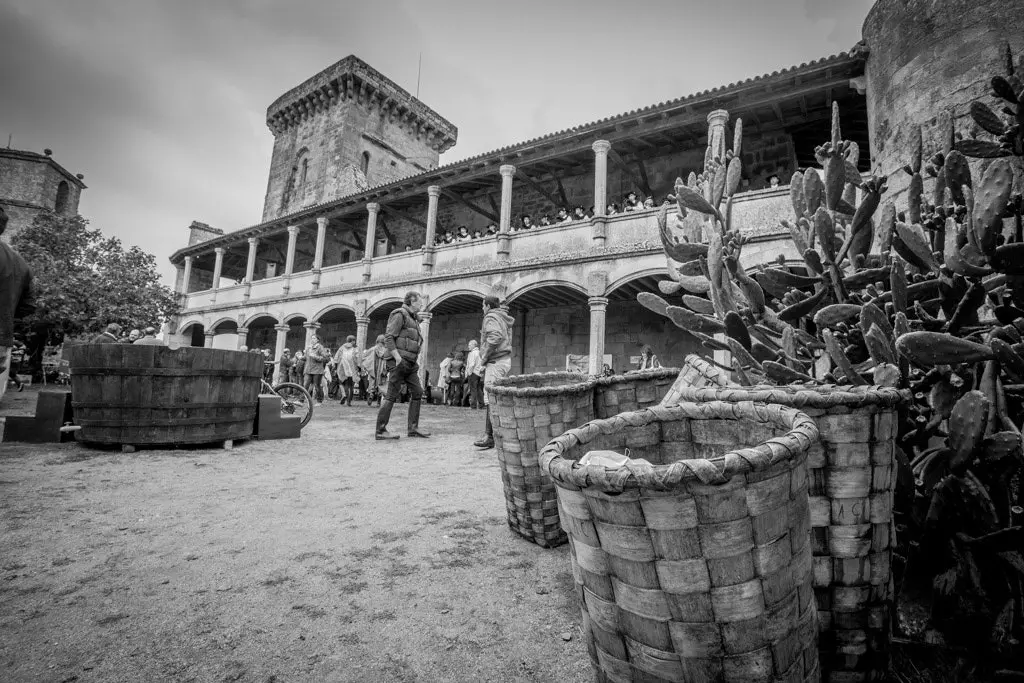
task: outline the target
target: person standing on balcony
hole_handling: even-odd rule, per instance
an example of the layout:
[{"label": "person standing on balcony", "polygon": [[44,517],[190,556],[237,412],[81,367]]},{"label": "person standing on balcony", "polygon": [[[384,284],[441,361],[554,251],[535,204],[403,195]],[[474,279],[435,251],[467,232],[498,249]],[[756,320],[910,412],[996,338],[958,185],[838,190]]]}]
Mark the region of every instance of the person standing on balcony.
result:
[{"label": "person standing on balcony", "polygon": [[411,437],[427,438],[431,435],[418,426],[423,391],[418,374],[419,369],[418,358],[423,338],[417,314],[423,309],[422,294],[413,290],[405,295],[402,306],[392,311],[389,317],[385,334],[385,347],[392,357],[388,362],[389,373],[387,391],[377,416],[375,435],[376,440],[393,440],[399,437],[388,432],[387,427],[394,404],[398,399],[402,387],[407,388],[410,401],[406,434]]},{"label": "person standing on balcony", "polygon": [[500,307],[500,300],[494,295],[485,297],[483,304],[484,317],[481,331],[480,354],[480,361],[484,366],[484,402],[487,411],[485,417],[485,434],[473,444],[479,448],[485,449],[494,448],[493,427],[486,388],[510,373],[512,352],[511,339],[511,329],[515,319]]},{"label": "person standing on balcony", "polygon": [[477,409],[483,406],[482,394],[483,366],[480,360],[480,356],[478,343],[475,339],[468,342],[468,352],[466,362],[466,372],[468,386],[469,404],[472,409]]}]

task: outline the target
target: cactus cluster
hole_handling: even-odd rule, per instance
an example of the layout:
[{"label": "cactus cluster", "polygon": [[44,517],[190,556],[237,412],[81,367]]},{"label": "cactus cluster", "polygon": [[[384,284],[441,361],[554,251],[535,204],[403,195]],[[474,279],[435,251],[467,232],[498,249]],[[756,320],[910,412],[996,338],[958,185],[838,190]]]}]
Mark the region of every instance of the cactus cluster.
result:
[{"label": "cactus cluster", "polygon": [[[930,582],[933,636],[970,641],[990,654],[984,665],[1023,668],[1020,639],[1024,636],[1024,461],[1021,436],[1024,407],[1024,202],[1014,186],[1014,167],[1024,155],[1024,84],[1008,53],[1005,74],[991,79],[993,96],[1005,102],[1000,114],[978,101],[969,110],[978,130],[967,140],[956,134],[951,112],[939,115],[941,149],[925,161],[920,129],[904,170],[910,177],[903,207],[885,199],[887,179],[875,176],[863,180],[857,168],[859,149],[841,136],[838,105],[833,104],[831,140],[815,149],[819,167],[794,173],[790,187],[795,219],[782,221],[802,262],[795,269],[785,261],[748,272],[740,262],[745,235],[732,223],[731,204],[741,176],[739,121],[732,152],[706,155],[704,173],[675,181],[675,214],[685,222],[691,211],[703,215],[706,244],[679,238],[670,221],[670,205],[661,209],[658,222],[671,280],[661,283],[662,295],[640,294],[639,303],[664,315],[707,347],[740,384],[803,383],[876,384],[906,388],[914,398],[902,413],[897,454],[900,465],[897,505],[904,533],[905,578]],[[969,158],[984,158],[983,171],[972,173]],[[976,139],[982,129],[997,139]],[[926,175],[935,188],[925,193]]]}]

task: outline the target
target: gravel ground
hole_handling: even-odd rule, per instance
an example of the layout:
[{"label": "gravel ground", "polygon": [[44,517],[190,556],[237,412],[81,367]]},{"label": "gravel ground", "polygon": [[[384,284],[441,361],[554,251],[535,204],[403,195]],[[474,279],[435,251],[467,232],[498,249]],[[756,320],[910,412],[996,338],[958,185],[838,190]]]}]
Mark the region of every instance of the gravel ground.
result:
[{"label": "gravel ground", "polygon": [[[299,440],[238,442],[234,449],[141,450],[132,454],[77,445],[0,445],[0,680],[64,682],[215,681],[275,682],[310,681],[592,681],[576,605],[567,546],[547,551],[516,536],[507,527],[499,469],[493,450],[480,452],[470,446],[482,423],[483,412],[425,405],[421,422],[435,437],[386,443],[372,440],[374,410],[364,405],[343,408],[332,402],[321,408]],[[0,414],[22,413],[31,392],[6,396]],[[391,424],[404,435],[405,406],[397,406]]]}]

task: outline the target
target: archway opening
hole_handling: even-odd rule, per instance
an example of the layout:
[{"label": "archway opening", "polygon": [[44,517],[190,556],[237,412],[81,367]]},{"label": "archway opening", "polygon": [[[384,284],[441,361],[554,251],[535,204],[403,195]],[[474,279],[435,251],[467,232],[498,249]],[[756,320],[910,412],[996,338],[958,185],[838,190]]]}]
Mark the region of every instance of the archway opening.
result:
[{"label": "archway opening", "polygon": [[180,346],[203,347],[205,343],[205,329],[203,325],[199,323],[192,323],[179,331]]},{"label": "archway opening", "polygon": [[510,313],[515,319],[512,344],[513,348],[512,367],[514,372],[525,373],[564,371],[568,365],[580,366],[589,352],[590,317],[586,294],[578,289],[557,283],[546,283],[511,295],[507,301]]},{"label": "archway opening", "polygon": [[650,292],[667,299],[674,305],[683,305],[678,296],[668,297],[661,293],[658,285],[660,281],[669,279],[666,274],[640,274],[617,284],[606,294],[609,301],[606,312],[605,335],[605,356],[611,356],[613,370],[620,373],[638,367],[642,346],[649,345],[663,367],[682,367],[687,354],[706,352],[697,339],[678,327],[670,320],[644,307],[637,302],[637,295],[642,292]]},{"label": "archway opening", "polygon": [[356,321],[354,312],[346,308],[334,308],[320,315],[316,321],[321,325],[317,333],[325,345],[334,353],[345,342],[345,338],[350,335],[355,336],[357,331]]},{"label": "archway opening", "polygon": [[273,328],[279,323],[274,317],[267,315],[263,315],[251,320],[248,324],[248,332],[246,342],[249,350],[260,349],[267,349],[271,351],[271,356],[275,358],[279,355],[276,346],[276,330]]}]

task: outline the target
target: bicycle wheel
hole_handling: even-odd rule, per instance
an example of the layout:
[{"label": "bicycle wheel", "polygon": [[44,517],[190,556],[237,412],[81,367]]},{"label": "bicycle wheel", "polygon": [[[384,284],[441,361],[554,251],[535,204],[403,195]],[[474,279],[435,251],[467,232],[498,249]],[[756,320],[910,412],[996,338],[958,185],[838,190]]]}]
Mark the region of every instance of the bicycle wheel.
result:
[{"label": "bicycle wheel", "polygon": [[288,382],[284,382],[273,387],[274,391],[282,399],[281,408],[282,415],[292,415],[301,417],[301,427],[305,427],[313,416],[313,401],[307,390],[300,385]]}]

